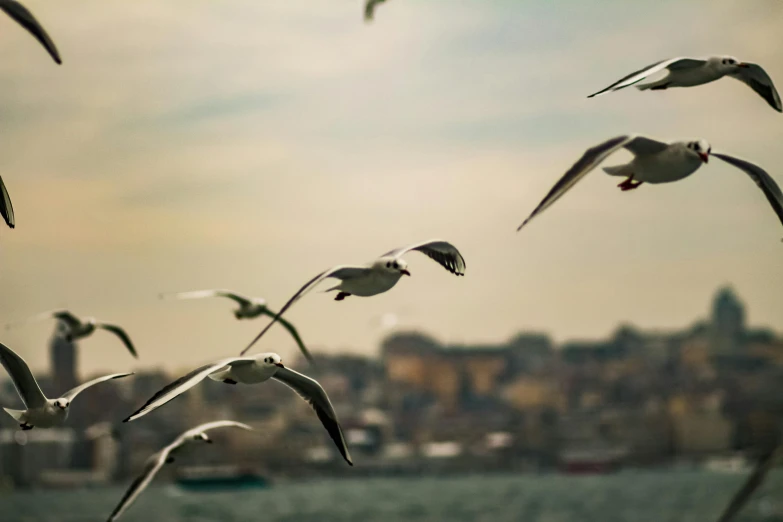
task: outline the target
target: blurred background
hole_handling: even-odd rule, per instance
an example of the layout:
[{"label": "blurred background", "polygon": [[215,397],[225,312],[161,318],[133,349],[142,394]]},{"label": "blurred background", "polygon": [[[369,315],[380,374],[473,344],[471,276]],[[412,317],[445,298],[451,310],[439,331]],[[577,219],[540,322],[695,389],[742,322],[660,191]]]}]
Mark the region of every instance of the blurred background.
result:
[{"label": "blurred background", "polygon": [[[2,341],[30,362],[45,392],[54,396],[95,375],[133,370],[136,377],[97,386],[74,402],[67,428],[21,432],[10,417],[0,417],[0,508],[14,520],[75,521],[105,519],[148,456],[196,423],[227,417],[252,424],[260,433],[214,433],[215,445],[199,449],[167,470],[124,516],[125,520],[338,520],[700,520],[716,518],[755,461],[783,440],[783,262],[780,225],[760,191],[739,170],[714,161],[685,181],[622,193],[614,179],[595,173],[519,234],[514,229],[585,149],[613,135],[635,131],[666,140],[704,138],[716,149],[754,161],[782,184],[783,118],[740,82],[727,79],[697,88],[643,94],[630,89],[588,101],[585,96],[642,67],[668,57],[728,54],[762,65],[779,86],[783,80],[783,3],[778,0],[594,1],[487,0],[468,2],[390,0],[376,9],[375,22],[364,24],[360,1],[179,0],[24,0],[60,49],[64,64],[58,67],[17,23],[0,16],[0,172],[15,205],[17,229],[0,228],[0,317],[5,324],[60,307],[124,326],[138,347],[138,362],[108,333],[73,344],[54,334],[53,322],[4,331]],[[165,384],[204,362],[237,354],[267,321],[236,321],[225,300],[163,301],[159,293],[220,287],[267,299],[275,311],[306,281],[331,265],[365,262],[395,247],[435,237],[452,241],[467,259],[467,276],[458,280],[417,252],[407,256],[413,276],[385,295],[335,303],[329,295],[313,293],[286,314],[317,358],[315,368],[297,358],[298,349],[284,329],[275,326],[255,349],[281,353],[286,364],[317,379],[330,394],[357,465],[345,467],[309,407],[283,386],[233,387],[209,381],[137,423],[115,425]],[[783,478],[774,472],[740,517],[783,521]],[[2,406],[22,405],[5,373],[0,376]]]}]

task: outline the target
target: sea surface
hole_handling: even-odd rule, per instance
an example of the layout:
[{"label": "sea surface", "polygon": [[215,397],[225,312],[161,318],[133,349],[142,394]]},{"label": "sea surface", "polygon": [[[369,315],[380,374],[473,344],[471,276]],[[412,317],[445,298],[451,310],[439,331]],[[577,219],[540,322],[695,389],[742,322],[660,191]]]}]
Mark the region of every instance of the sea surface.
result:
[{"label": "sea surface", "polygon": [[[369,522],[414,522],[418,521],[473,522],[714,522],[747,475],[698,471],[652,472],[628,471],[606,476],[522,475],[478,475],[442,478],[383,478],[286,483],[276,484],[271,488],[219,493],[188,493],[168,483],[153,484],[121,518],[128,522],[319,522],[342,521]],[[0,493],[0,522],[104,522],[123,493],[122,487],[99,489]],[[783,472],[778,470],[770,476],[736,520],[746,522],[783,522]]]}]

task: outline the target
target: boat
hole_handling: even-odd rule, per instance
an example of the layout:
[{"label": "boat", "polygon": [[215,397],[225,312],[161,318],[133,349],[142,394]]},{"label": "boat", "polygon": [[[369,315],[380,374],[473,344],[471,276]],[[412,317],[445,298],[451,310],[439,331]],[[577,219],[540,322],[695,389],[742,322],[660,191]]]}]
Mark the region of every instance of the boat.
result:
[{"label": "boat", "polygon": [[266,476],[253,469],[234,466],[193,466],[180,468],[176,473],[174,481],[177,486],[185,490],[202,492],[209,491],[230,491],[244,489],[255,489],[271,487],[271,480]]}]

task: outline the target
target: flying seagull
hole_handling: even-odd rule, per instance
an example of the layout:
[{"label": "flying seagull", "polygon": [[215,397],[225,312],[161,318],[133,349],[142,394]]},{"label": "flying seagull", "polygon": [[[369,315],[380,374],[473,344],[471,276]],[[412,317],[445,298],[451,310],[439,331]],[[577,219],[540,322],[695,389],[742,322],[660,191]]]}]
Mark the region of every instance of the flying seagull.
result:
[{"label": "flying seagull", "polygon": [[311,405],[343,457],[349,465],[353,465],[337,416],[326,393],[317,381],[284,366],[279,355],[274,353],[263,353],[248,357],[238,357],[223,359],[200,367],[169,384],[156,393],[139,409],[122,422],[133,421],[162,406],[193,387],[207,378],[212,380],[234,385],[238,383],[247,384],[263,383],[271,378],[288,386]]},{"label": "flying seagull", "polygon": [[335,301],[340,301],[351,295],[366,297],[373,296],[387,291],[394,287],[403,275],[410,276],[407,263],[401,256],[412,250],[421,252],[437,262],[453,274],[463,277],[466,267],[464,258],[455,246],[443,240],[435,239],[390,251],[370,263],[360,266],[352,266],[340,265],[322,272],[306,283],[282,308],[272,320],[240,354],[245,354],[275,322],[298,300],[327,278],[339,279],[341,283],[325,291],[338,290]]},{"label": "flying seagull", "polygon": [[192,441],[202,441],[208,443],[212,443],[206,432],[213,429],[224,427],[236,427],[248,430],[253,430],[249,425],[233,421],[223,420],[203,424],[184,432],[171,443],[149,457],[145,464],[142,472],[133,482],[109,517],[108,522],[116,521],[146,488],[163,466],[174,461],[173,455],[183,446]]},{"label": "flying seagull", "polygon": [[711,152],[711,146],[704,140],[666,143],[638,135],[626,135],[610,139],[587,150],[579,160],[565,173],[531,214],[516,230],[520,230],[531,220],[550,206],[587,174],[618,149],[624,148],[634,155],[634,159],[627,164],[603,168],[608,175],[627,178],[617,186],[624,191],[636,189],[645,182],[653,184],[666,183],[680,180],[692,174],[708,161],[710,156],[716,157],[744,171],[761,189],[778,217],[783,224],[783,195],[780,188],[767,172],[752,163],[724,154]]},{"label": "flying seagull", "polygon": [[732,56],[717,56],[704,59],[685,58],[681,57],[661,61],[630,74],[602,90],[588,96],[589,98],[625,88],[638,83],[650,76],[665,69],[668,73],[665,77],[657,81],[636,86],[640,90],[663,90],[675,87],[689,87],[701,85],[729,76],[746,84],[758,94],[772,107],[779,112],[783,112],[783,106],[780,98],[771,79],[762,67],[753,63],[741,62]]},{"label": "flying seagull", "polygon": [[62,61],[55,45],[49,36],[29,10],[20,3],[14,0],[0,0],[0,9],[23,27],[41,43],[57,64],[61,64]]},{"label": "flying seagull", "polygon": [[66,310],[57,310],[55,311],[45,312],[20,323],[6,325],[6,329],[21,324],[47,319],[54,318],[58,320],[64,329],[63,335],[68,342],[87,337],[98,329],[104,329],[116,335],[123,343],[131,354],[138,359],[137,353],[127,333],[120,327],[115,325],[99,322],[92,317],[81,320],[70,312]]},{"label": "flying seagull", "polygon": [[0,213],[9,227],[13,229],[15,226],[15,220],[13,208],[9,194],[1,177],[0,178]]},{"label": "flying seagull", "polygon": [[[190,299],[194,299],[216,297],[224,297],[232,300],[238,304],[239,308],[234,310],[234,315],[238,320],[247,319],[253,319],[262,315],[266,315],[274,318],[277,314],[268,308],[266,300],[259,298],[251,298],[226,290],[218,289],[216,290],[205,290],[184,292],[165,294],[161,294],[161,298]],[[279,319],[280,323],[290,334],[293,337],[302,353],[309,362],[313,362],[312,356],[307,349],[298,333],[297,329],[289,322],[283,319]]]},{"label": "flying seagull", "polygon": [[374,13],[376,6],[385,2],[387,0],[366,0],[365,5],[364,16],[365,22],[373,21],[374,17]]},{"label": "flying seagull", "polygon": [[27,409],[23,410],[3,409],[20,424],[21,430],[29,430],[34,427],[47,428],[63,425],[68,415],[70,403],[81,392],[92,386],[105,381],[125,377],[133,373],[121,373],[108,375],[94,379],[78,386],[56,399],[49,399],[44,395],[27,364],[21,357],[9,348],[0,343],[0,361],[10,376],[16,389],[23,401]]},{"label": "flying seagull", "polygon": [[780,445],[774,450],[766,454],[760,459],[748,478],[734,496],[720,517],[718,522],[730,522],[740,511],[758,488],[763,482],[771,468],[775,466],[778,461],[783,461],[783,445]]}]

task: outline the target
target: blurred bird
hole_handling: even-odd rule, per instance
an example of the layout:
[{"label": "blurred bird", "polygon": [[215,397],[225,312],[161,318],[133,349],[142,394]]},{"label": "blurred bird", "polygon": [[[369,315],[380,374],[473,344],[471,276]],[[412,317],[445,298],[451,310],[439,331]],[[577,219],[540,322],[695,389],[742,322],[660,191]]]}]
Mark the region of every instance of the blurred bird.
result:
[{"label": "blurred bird", "polygon": [[23,27],[41,43],[57,64],[61,64],[62,62],[57,49],[54,43],[44,29],[28,9],[18,2],[14,0],[0,0],[0,9]]},{"label": "blurred bird", "polygon": [[741,510],[754,493],[763,482],[770,470],[779,462],[783,461],[783,445],[779,445],[775,450],[769,452],[760,459],[748,478],[734,496],[718,520],[718,522],[730,522]]},{"label": "blurred bird", "polygon": [[780,188],[767,172],[752,163],[724,154],[711,152],[711,146],[704,140],[666,143],[638,135],[627,135],[613,138],[587,150],[579,160],[567,171],[525,221],[516,229],[519,230],[531,220],[550,206],[587,174],[618,149],[624,148],[634,155],[634,159],[627,164],[603,168],[607,174],[627,178],[617,186],[624,191],[636,189],[645,182],[655,184],[672,182],[686,178],[708,162],[710,156],[716,157],[744,171],[758,186],[762,191],[780,220],[783,224],[783,195]]},{"label": "blurred bird", "polygon": [[166,464],[174,462],[174,454],[182,447],[191,441],[202,441],[208,443],[212,443],[206,432],[213,429],[224,427],[236,427],[252,431],[251,427],[245,424],[233,421],[223,420],[202,424],[183,433],[170,444],[148,458],[141,474],[133,482],[109,517],[107,522],[112,522],[120,517],[146,488],[161,468]]},{"label": "blurred bird", "polygon": [[366,0],[365,5],[364,16],[365,22],[373,21],[374,17],[374,13],[376,6],[385,2],[387,0]]},{"label": "blurred bird", "polygon": [[[240,307],[234,310],[234,315],[238,320],[247,319],[253,319],[263,315],[275,318],[276,313],[270,310],[267,305],[265,300],[261,298],[249,298],[227,290],[219,289],[214,290],[206,290],[161,294],[160,298],[189,299],[194,299],[214,297],[224,297],[235,301]],[[280,323],[290,334],[296,342],[300,350],[307,360],[312,363],[313,359],[303,342],[296,328],[288,321],[280,319]]]},{"label": "blurred bird", "polygon": [[212,380],[234,385],[239,384],[255,384],[265,382],[271,378],[285,384],[311,405],[343,457],[352,466],[352,461],[336,414],[326,393],[317,381],[284,366],[279,355],[274,353],[263,353],[248,357],[237,357],[220,360],[200,367],[169,384],[156,393],[140,408],[122,422],[127,422],[135,420],[157,409],[198,384],[207,378]]},{"label": "blurred bird", "polygon": [[133,373],[125,373],[113,374],[97,378],[80,385],[67,392],[57,399],[48,399],[43,393],[24,359],[0,342],[0,361],[10,376],[16,389],[27,409],[23,410],[3,409],[20,424],[21,430],[29,430],[34,427],[47,428],[63,425],[67,418],[70,404],[78,394],[90,387],[105,381],[133,375]]},{"label": "blurred bird", "polygon": [[455,246],[443,240],[435,239],[390,251],[374,261],[363,266],[336,266],[319,274],[308,282],[289,300],[272,320],[241,353],[241,355],[248,351],[252,346],[293,304],[327,278],[335,278],[342,281],[336,286],[325,291],[339,290],[334,300],[340,301],[351,295],[363,297],[373,296],[387,291],[394,287],[403,275],[410,276],[407,263],[401,256],[412,250],[421,252],[437,262],[453,274],[463,277],[466,267],[465,260]]},{"label": "blurred bird", "polygon": [[0,178],[0,213],[9,227],[13,229],[15,226],[15,220],[13,208],[9,194],[1,177]]},{"label": "blurred bird", "polygon": [[90,317],[82,321],[67,310],[54,310],[56,311],[45,312],[20,323],[14,323],[6,325],[6,329],[33,322],[53,318],[57,319],[63,327],[63,337],[69,342],[90,336],[97,329],[101,329],[106,330],[116,335],[123,343],[131,354],[138,359],[137,353],[128,335],[121,327],[111,324],[98,322],[95,318]]},{"label": "blurred bird", "polygon": [[682,58],[675,58],[658,62],[628,75],[602,90],[588,96],[589,98],[625,88],[641,81],[652,75],[665,69],[668,74],[660,80],[637,86],[638,90],[663,90],[675,87],[689,87],[701,85],[720,79],[727,76],[745,83],[764,99],[772,107],[779,112],[783,112],[780,98],[771,79],[762,67],[753,63],[741,62],[732,56],[716,56],[704,59]]}]

